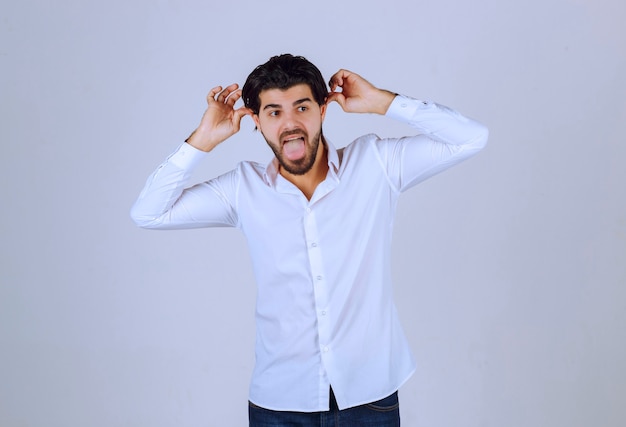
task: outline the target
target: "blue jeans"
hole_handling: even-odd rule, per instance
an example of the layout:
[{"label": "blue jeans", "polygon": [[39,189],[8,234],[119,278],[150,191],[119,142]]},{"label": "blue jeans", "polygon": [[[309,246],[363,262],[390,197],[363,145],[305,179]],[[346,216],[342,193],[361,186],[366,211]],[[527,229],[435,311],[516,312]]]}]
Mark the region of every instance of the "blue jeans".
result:
[{"label": "blue jeans", "polygon": [[399,405],[397,392],[381,400],[367,404],[342,410],[338,409],[334,395],[331,389],[330,406],[330,411],[308,413],[304,412],[276,411],[262,408],[249,402],[249,427],[400,427]]}]

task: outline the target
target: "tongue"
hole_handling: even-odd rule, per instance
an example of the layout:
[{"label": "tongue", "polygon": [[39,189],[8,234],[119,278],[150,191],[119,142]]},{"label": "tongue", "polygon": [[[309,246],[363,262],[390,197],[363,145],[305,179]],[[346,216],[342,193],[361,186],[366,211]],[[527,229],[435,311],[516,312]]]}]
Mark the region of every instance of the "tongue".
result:
[{"label": "tongue", "polygon": [[305,154],[305,147],[304,140],[300,138],[284,143],[283,147],[283,151],[286,157],[290,160],[296,160],[302,158]]}]

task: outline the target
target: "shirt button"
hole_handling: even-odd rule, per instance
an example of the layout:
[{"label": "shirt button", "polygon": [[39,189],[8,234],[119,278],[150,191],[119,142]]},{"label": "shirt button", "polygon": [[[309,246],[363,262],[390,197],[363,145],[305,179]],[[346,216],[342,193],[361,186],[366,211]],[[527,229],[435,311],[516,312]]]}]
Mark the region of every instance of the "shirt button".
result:
[{"label": "shirt button", "polygon": [[311,213],[311,208],[309,207],[307,207],[306,210],[307,213]]},{"label": "shirt button", "polygon": [[324,316],[326,315],[326,311],[321,311],[321,315]]},{"label": "shirt button", "polygon": [[317,247],[317,245],[315,242],[311,244],[311,247]]},{"label": "shirt button", "polygon": [[329,350],[329,349],[326,345],[323,349],[324,352],[328,352]]},{"label": "shirt button", "polygon": [[321,281],[322,280],[322,276],[317,276],[316,279],[317,281]]}]

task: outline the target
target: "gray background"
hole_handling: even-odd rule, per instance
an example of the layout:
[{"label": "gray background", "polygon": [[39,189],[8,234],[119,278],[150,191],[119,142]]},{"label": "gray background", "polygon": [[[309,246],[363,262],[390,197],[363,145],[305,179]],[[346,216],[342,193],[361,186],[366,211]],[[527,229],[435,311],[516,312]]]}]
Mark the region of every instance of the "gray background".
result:
[{"label": "gray background", "polygon": [[[235,229],[159,232],[136,229],[127,213],[149,173],[195,128],[205,107],[205,95],[214,84],[242,83],[251,69],[279,52],[302,54],[318,65],[327,79],[340,67],[356,71],[380,87],[444,103],[490,126],[490,144],[479,156],[407,192],[400,202],[393,250],[396,299],[419,368],[401,391],[403,426],[557,427],[622,426],[626,418],[626,153],[626,4],[621,0],[444,1],[235,1],[25,1],[0,5],[1,236],[0,251],[0,425],[4,427],[43,426],[246,426],[246,395],[253,362],[254,283],[243,237]],[[247,117],[240,133],[223,145],[201,166],[194,181],[211,178],[244,159],[269,161],[271,153]],[[347,115],[335,104],[328,111],[324,132],[339,146],[362,134],[401,135],[412,130],[382,117]]]}]

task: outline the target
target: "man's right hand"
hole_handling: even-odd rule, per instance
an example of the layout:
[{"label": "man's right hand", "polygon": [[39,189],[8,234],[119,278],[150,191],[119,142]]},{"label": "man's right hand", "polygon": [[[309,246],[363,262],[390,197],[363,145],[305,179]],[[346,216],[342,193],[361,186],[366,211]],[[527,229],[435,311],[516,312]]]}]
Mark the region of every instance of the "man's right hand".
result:
[{"label": "man's right hand", "polygon": [[239,131],[242,118],[246,115],[253,115],[250,109],[243,107],[235,109],[234,105],[240,98],[242,94],[236,83],[230,85],[224,89],[220,86],[214,87],[207,96],[207,102],[208,106],[197,129],[187,138],[186,142],[198,149],[207,152]]}]

